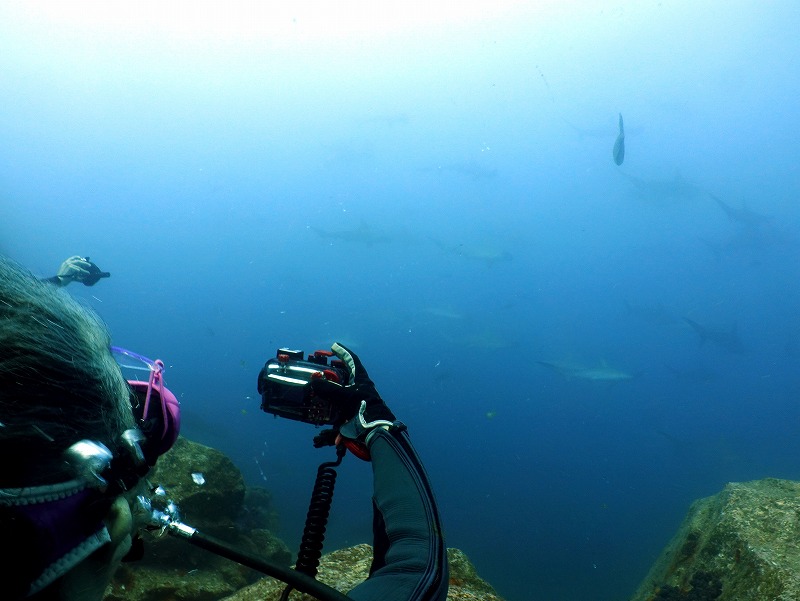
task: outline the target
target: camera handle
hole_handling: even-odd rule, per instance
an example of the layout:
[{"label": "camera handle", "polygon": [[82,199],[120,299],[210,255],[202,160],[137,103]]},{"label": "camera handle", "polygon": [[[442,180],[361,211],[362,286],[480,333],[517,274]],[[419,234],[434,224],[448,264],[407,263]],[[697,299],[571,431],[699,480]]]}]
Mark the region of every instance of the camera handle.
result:
[{"label": "camera handle", "polygon": [[[346,452],[345,445],[337,445],[336,450],[337,458],[336,462],[325,462],[319,465],[315,482],[310,501],[304,530],[296,563],[295,570],[313,578],[316,577],[321,557],[326,528],[332,502],[337,473],[334,468],[340,465]],[[290,583],[283,591],[280,600],[286,601],[293,587]]]}]

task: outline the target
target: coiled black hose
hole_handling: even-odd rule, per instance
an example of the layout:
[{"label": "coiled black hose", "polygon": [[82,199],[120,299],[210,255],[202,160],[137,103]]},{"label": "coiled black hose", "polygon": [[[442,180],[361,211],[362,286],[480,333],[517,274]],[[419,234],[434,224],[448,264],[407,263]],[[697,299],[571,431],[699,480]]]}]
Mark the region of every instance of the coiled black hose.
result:
[{"label": "coiled black hose", "polygon": [[312,577],[316,576],[322,551],[325,533],[333,497],[337,473],[334,468],[340,465],[345,453],[345,447],[337,447],[337,461],[322,463],[318,468],[315,484],[312,493],[295,569]]},{"label": "coiled black hose", "polygon": [[[296,563],[295,570],[314,578],[317,574],[322,552],[327,523],[333,498],[334,490],[337,474],[334,468],[340,465],[347,449],[341,444],[336,450],[338,459],[334,462],[324,462],[318,467],[317,474],[309,505],[305,526]],[[288,584],[281,597],[281,601],[286,601],[293,587]]]}]

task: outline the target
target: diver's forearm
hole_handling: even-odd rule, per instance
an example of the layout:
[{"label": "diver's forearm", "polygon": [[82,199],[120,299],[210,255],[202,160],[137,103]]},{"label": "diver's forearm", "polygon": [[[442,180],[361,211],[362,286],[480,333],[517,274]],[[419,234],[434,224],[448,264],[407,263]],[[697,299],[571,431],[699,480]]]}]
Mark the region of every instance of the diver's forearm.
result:
[{"label": "diver's forearm", "polygon": [[446,550],[439,513],[427,475],[406,433],[381,431],[373,434],[370,443],[374,480],[375,533],[374,550],[375,555],[369,579],[347,594],[358,601],[445,601],[448,588],[448,574]]}]

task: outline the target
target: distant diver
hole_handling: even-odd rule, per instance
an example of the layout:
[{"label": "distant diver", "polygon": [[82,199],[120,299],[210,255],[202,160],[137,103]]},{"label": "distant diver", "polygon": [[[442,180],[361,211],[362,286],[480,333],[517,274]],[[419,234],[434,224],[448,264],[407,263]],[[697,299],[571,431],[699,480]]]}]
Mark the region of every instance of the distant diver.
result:
[{"label": "distant diver", "polygon": [[111,273],[101,271],[97,265],[90,261],[89,257],[83,257],[76,255],[65,260],[60,267],[57,275],[44,280],[60,287],[64,287],[74,281],[83,283],[86,286],[94,286],[100,279],[110,277]]},{"label": "distant diver", "polygon": [[624,143],[625,137],[622,116],[620,112],[619,117],[619,132],[613,147],[613,157],[615,164],[619,166],[623,164],[625,153],[625,147]]}]

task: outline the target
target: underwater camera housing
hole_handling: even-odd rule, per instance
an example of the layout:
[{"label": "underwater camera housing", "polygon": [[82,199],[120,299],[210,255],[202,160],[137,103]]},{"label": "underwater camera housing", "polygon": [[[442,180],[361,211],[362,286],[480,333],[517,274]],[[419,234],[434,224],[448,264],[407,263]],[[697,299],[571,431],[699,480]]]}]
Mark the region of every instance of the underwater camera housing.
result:
[{"label": "underwater camera housing", "polygon": [[334,358],[329,365],[327,359],[333,355],[330,351],[316,351],[304,360],[303,351],[279,348],[276,357],[267,361],[258,376],[258,391],[262,398],[261,409],[274,415],[316,425],[332,424],[337,425],[343,421],[340,409],[331,402],[315,395],[311,386],[311,378],[322,377],[338,383],[347,383],[348,373],[343,362]]}]

